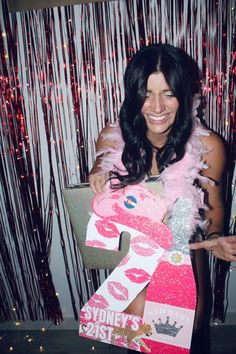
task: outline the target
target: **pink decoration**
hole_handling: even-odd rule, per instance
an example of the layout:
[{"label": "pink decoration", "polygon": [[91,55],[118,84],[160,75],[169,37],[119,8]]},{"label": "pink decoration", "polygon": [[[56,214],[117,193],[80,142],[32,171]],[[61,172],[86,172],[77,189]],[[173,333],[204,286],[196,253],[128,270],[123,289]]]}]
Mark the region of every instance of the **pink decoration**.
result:
[{"label": "pink decoration", "polygon": [[[166,225],[161,222],[167,207],[158,195],[141,184],[114,191],[107,190],[95,196],[92,204],[93,212],[87,228],[86,244],[91,245],[91,239],[103,240],[107,249],[114,248],[117,242],[116,238],[111,236],[113,230],[116,236],[125,231],[129,233],[131,237],[129,252],[82,309],[79,332],[82,336],[94,339],[143,352],[156,353],[164,347],[169,352],[177,353],[178,348],[188,354],[190,345],[196,302],[196,287],[189,255],[174,249],[172,245],[172,235]],[[135,298],[147,285],[147,290],[143,318],[133,314],[126,313],[127,308]],[[109,226],[109,237],[105,231]],[[103,223],[103,227],[93,227]],[[94,247],[100,247],[98,242]],[[177,325],[178,319],[181,324]],[[148,336],[149,340],[145,341]]]}]

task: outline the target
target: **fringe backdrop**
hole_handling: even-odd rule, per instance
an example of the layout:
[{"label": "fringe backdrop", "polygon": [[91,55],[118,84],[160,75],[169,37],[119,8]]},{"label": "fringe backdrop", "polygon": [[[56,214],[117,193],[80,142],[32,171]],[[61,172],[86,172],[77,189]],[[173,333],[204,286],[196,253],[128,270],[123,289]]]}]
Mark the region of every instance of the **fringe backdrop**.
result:
[{"label": "fringe backdrop", "polygon": [[233,65],[236,54],[233,47],[236,8],[234,0],[159,0],[124,0],[54,8],[9,14],[6,0],[2,0],[0,8],[0,155],[0,321],[15,320],[51,320],[59,324],[64,317],[57,292],[50,260],[57,256],[52,254],[52,243],[55,238],[59,239],[63,258],[57,260],[62,266],[74,316],[77,320],[79,310],[99,285],[105,275],[104,272],[84,270],[62,197],[61,189],[67,185],[85,182],[95,157],[95,144],[99,131],[108,123],[116,120],[124,94],[122,83],[124,71],[130,56],[144,45],[156,42],[167,42],[183,48],[195,58],[203,72],[202,90],[208,102],[205,118],[209,126],[223,136],[229,145],[233,145],[236,128],[233,77],[236,73]]}]

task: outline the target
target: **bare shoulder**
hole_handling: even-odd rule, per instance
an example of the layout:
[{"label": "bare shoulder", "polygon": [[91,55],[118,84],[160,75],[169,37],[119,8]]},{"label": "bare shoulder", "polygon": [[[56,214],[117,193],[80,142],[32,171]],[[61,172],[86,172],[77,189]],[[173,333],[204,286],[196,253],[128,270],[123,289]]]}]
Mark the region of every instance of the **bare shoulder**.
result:
[{"label": "bare shoulder", "polygon": [[225,150],[224,145],[223,139],[217,134],[215,132],[211,131],[209,135],[205,136],[202,137],[202,142],[207,151],[215,150],[219,151],[223,151]]},{"label": "bare shoulder", "polygon": [[115,133],[116,135],[117,128],[113,126],[110,125],[103,128],[98,137],[96,145],[96,149],[97,151],[102,150],[109,147],[113,147],[114,146],[114,142],[113,141],[110,137],[112,137]]},{"label": "bare shoulder", "polygon": [[203,146],[205,147],[206,151],[205,157],[204,155],[203,157],[204,161],[208,166],[207,173],[203,173],[217,180],[218,179],[220,178],[222,174],[225,167],[225,162],[226,158],[225,151],[225,146],[222,138],[217,134],[213,132],[211,132],[208,136],[204,136],[202,139]]}]

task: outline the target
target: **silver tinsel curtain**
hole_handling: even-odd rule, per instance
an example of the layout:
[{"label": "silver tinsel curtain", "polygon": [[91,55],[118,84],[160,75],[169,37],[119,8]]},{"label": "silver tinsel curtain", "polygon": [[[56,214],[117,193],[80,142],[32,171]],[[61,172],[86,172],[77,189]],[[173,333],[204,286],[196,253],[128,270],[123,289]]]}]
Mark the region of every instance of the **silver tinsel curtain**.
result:
[{"label": "silver tinsel curtain", "polygon": [[[73,312],[76,320],[81,306],[99,285],[106,272],[84,270],[65,206],[61,192],[65,185],[76,184],[85,181],[94,160],[96,139],[103,126],[116,120],[123,96],[122,78],[129,57],[145,44],[156,42],[167,42],[183,48],[196,59],[203,73],[202,91],[208,103],[205,118],[208,125],[224,137],[232,148],[236,129],[233,78],[235,71],[233,65],[236,54],[233,47],[236,9],[234,0],[159,0],[124,0],[62,7],[9,14],[5,0],[0,4],[0,88],[1,92],[0,103],[0,251],[0,321],[29,319],[34,320],[52,320],[57,323],[62,320],[63,316],[54,279],[55,270],[51,265],[52,260],[62,263],[67,292],[70,296]],[[61,257],[53,254],[51,246],[55,239],[59,240]]]}]

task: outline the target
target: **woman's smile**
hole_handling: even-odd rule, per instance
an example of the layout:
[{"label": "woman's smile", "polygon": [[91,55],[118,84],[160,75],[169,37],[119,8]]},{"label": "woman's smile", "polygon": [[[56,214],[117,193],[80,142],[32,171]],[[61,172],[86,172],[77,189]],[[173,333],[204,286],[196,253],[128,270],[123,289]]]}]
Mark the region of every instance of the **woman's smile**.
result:
[{"label": "woman's smile", "polygon": [[162,124],[164,121],[169,119],[169,114],[165,114],[165,115],[158,116],[152,115],[146,115],[146,119],[147,119],[153,123],[154,124]]}]

